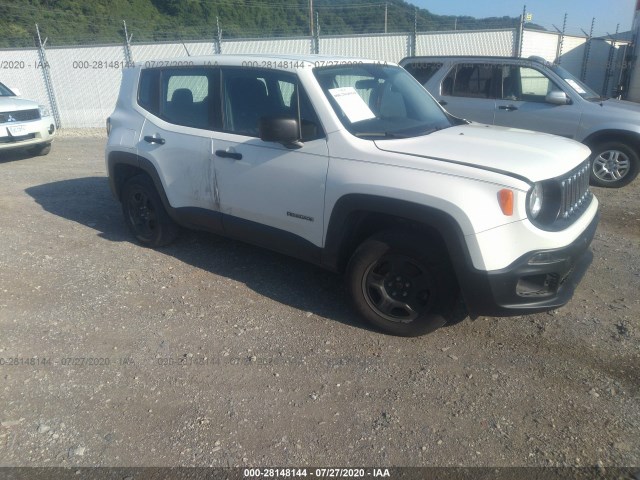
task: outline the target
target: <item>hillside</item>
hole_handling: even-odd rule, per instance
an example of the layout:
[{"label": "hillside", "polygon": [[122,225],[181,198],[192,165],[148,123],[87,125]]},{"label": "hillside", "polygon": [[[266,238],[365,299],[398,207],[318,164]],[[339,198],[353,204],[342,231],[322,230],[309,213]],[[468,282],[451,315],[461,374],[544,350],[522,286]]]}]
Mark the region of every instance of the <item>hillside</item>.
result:
[{"label": "hillside", "polygon": [[[34,45],[35,23],[39,24],[42,34],[48,38],[48,45],[63,45],[109,43],[121,43],[123,39],[122,20],[126,20],[129,32],[133,35],[133,41],[182,40],[212,38],[216,36],[216,16],[219,20],[223,38],[241,37],[296,36],[309,34],[309,0],[33,0],[0,0],[0,8],[4,12],[0,18],[0,47],[29,47]],[[413,32],[415,7],[402,0],[348,0],[340,2],[333,0],[314,0],[314,10],[318,16],[321,35],[365,33],[383,33],[385,28],[385,3],[387,9],[387,32]],[[417,19],[418,31],[501,28],[517,26],[518,16],[481,19],[435,15],[424,9],[419,9]]]}]

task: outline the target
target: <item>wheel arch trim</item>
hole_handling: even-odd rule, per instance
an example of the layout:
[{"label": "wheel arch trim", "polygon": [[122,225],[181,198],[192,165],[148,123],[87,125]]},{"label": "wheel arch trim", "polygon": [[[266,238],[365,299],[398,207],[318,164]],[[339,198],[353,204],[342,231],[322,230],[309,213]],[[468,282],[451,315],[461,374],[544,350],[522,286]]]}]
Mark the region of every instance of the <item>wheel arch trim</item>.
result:
[{"label": "wheel arch trim", "polygon": [[630,146],[635,148],[636,152],[640,155],[640,132],[621,129],[609,128],[592,132],[583,139],[582,143],[590,147],[590,148],[598,143],[605,142],[623,142],[630,139],[635,144]]},{"label": "wheel arch trim", "polygon": [[468,266],[472,265],[470,256],[462,230],[454,218],[449,214],[436,208],[403,200],[367,194],[347,194],[340,198],[335,204],[328,223],[323,252],[323,265],[333,270],[342,271],[348,261],[349,243],[359,226],[356,220],[365,215],[383,215],[412,222],[418,225],[433,228],[440,234],[452,262],[457,271],[456,263],[463,261]]},{"label": "wheel arch trim", "polygon": [[165,191],[164,186],[155,166],[150,160],[137,154],[129,152],[113,151],[108,156],[108,172],[110,188],[114,196],[119,200],[125,179],[120,179],[116,173],[117,167],[124,165],[137,169],[147,174],[151,179],[157,191],[166,210],[172,215],[174,210],[171,206]]}]

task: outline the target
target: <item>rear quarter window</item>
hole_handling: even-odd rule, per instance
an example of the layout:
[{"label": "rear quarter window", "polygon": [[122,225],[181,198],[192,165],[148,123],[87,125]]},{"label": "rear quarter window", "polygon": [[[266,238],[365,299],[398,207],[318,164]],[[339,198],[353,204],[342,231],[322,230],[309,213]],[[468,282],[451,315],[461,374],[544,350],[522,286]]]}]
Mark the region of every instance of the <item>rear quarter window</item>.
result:
[{"label": "rear quarter window", "polygon": [[159,115],[160,93],[160,70],[154,69],[145,69],[141,71],[140,76],[138,94],[138,104],[144,109],[157,116]]},{"label": "rear quarter window", "polygon": [[152,114],[172,124],[196,128],[213,130],[221,128],[221,121],[219,107],[219,69],[205,67],[183,68],[172,68],[146,69],[141,71],[138,88],[138,105]]}]

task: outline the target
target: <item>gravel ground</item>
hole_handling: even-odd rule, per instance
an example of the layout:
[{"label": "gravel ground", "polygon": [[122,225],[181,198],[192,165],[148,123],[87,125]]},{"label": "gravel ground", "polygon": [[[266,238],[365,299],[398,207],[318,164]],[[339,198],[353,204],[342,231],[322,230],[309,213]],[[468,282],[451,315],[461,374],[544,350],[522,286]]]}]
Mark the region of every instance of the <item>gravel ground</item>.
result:
[{"label": "gravel ground", "polygon": [[438,466],[640,466],[640,180],[621,190],[594,189],[601,202],[602,220],[592,246],[596,259],[571,302],[557,311],[524,317],[468,320],[421,338],[395,338],[371,330],[358,319],[350,305],[340,276],[277,254],[203,233],[185,232],[173,246],[159,250],[145,249],[133,243],[106,182],[103,156],[104,136],[67,134],[58,138],[49,157],[28,158],[14,155],[0,159],[0,427],[0,466]]}]

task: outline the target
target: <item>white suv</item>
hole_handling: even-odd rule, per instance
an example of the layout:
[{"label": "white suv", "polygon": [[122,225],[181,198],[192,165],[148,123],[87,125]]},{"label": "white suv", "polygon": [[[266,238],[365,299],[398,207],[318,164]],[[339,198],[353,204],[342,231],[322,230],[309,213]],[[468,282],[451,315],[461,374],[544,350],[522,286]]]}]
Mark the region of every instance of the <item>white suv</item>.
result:
[{"label": "white suv", "polygon": [[0,153],[7,150],[24,149],[36,155],[47,155],[51,149],[51,145],[56,129],[54,122],[47,107],[31,100],[21,98],[12,90],[0,83]]},{"label": "white suv", "polygon": [[364,318],[387,332],[400,335],[422,335],[456,318],[464,305],[469,315],[516,315],[553,309],[567,302],[592,259],[588,247],[596,229],[599,203],[589,190],[588,148],[574,141],[541,133],[470,124],[449,115],[405,70],[395,65],[366,60],[313,56],[220,56],[149,62],[125,70],[116,109],[108,120],[106,159],[111,189],[122,205],[126,223],[140,243],[156,248],[174,240],[178,225],[210,231],[273,249],[337,271],[345,271],[355,306]]}]

